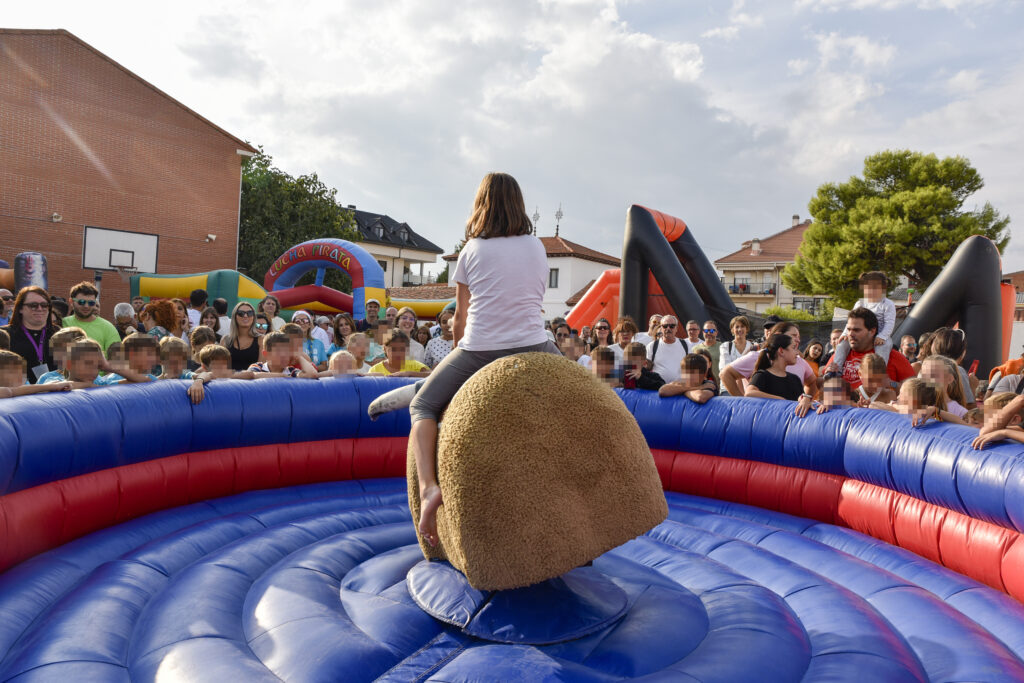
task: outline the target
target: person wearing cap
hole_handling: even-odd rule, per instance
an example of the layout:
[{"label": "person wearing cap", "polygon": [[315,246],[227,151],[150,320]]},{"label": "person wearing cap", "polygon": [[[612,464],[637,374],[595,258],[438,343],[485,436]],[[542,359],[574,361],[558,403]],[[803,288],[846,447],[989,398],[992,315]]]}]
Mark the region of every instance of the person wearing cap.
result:
[{"label": "person wearing cap", "polygon": [[315,325],[312,331],[312,337],[321,341],[325,349],[331,346],[332,340],[330,329],[331,321],[326,315],[316,316]]},{"label": "person wearing cap", "polygon": [[365,307],[365,318],[356,321],[357,331],[365,332],[369,331],[372,334],[376,329],[379,321],[379,317],[381,302],[377,299],[371,298],[366,300]]}]

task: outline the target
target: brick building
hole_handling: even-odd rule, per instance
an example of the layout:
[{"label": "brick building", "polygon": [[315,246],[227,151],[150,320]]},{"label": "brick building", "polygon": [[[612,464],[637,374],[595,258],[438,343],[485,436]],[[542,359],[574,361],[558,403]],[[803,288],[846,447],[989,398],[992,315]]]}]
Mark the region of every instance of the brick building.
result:
[{"label": "brick building", "polygon": [[[84,226],[158,235],[157,272],[166,274],[197,272],[236,267],[241,160],[255,150],[64,30],[0,30],[0,258],[10,261],[21,251],[39,251],[47,257],[50,293],[66,297],[73,282],[93,279],[93,271],[82,268]],[[114,303],[127,300],[129,286],[111,271],[102,279],[102,316],[111,318]]]}]

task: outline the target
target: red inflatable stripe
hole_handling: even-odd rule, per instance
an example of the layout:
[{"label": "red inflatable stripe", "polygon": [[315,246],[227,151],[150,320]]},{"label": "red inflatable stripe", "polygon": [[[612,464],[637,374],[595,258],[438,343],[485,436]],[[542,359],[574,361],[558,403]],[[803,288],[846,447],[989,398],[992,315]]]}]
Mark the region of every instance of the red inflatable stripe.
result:
[{"label": "red inflatable stripe", "polygon": [[382,437],[243,447],[183,454],[95,472],[54,482],[0,497],[0,572],[30,557],[95,531],[156,511],[248,491],[330,481],[405,476],[406,437]]},{"label": "red inflatable stripe", "polygon": [[841,476],[747,460],[663,450],[651,450],[665,490],[745,504],[847,527],[903,548],[1024,601],[1024,534],[888,489]]}]

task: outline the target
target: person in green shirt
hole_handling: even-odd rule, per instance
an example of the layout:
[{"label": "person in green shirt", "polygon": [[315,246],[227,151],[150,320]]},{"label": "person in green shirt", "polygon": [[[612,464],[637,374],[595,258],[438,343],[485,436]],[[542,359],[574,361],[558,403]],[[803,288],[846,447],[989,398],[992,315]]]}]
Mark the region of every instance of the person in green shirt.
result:
[{"label": "person in green shirt", "polygon": [[694,347],[693,352],[703,349],[707,350],[712,357],[711,370],[716,381],[719,381],[719,366],[721,346],[717,339],[717,326],[714,321],[710,320],[704,323],[703,328],[703,337],[704,341],[700,344]]},{"label": "person in green shirt", "polygon": [[99,307],[98,290],[93,284],[87,281],[83,281],[73,286],[70,292],[70,304],[72,308],[73,314],[63,319],[63,327],[69,327],[73,326],[81,328],[89,338],[99,343],[105,355],[110,345],[121,340],[116,328],[111,322],[99,317]]}]

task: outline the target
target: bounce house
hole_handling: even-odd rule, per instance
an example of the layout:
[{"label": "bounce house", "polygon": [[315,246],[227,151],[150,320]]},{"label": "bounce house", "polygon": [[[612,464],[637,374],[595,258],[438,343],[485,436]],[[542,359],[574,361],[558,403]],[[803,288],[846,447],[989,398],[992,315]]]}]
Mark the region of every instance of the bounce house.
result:
[{"label": "bounce house", "polygon": [[[665,492],[669,518],[645,534],[597,557],[587,571],[600,574],[615,590],[554,607],[535,597],[514,630],[504,621],[520,592],[477,595],[490,609],[470,612],[452,603],[450,622],[437,619],[416,604],[413,569],[424,560],[407,507],[405,468],[409,413],[396,411],[372,423],[366,406],[382,393],[410,381],[388,377],[212,383],[202,404],[192,405],[179,381],[13,399],[0,417],[0,567],[0,680],[86,681],[537,680],[608,681],[641,678],[699,681],[1024,681],[1024,449],[1017,444],[972,451],[970,428],[939,424],[915,429],[901,416],[856,408],[798,419],[787,402],[756,399],[712,400],[703,405],[642,391],[615,390],[641,429]],[[580,638],[571,633],[601,607],[614,616]]]},{"label": "bounce house", "polygon": [[[392,299],[384,286],[384,273],[377,261],[364,249],[353,243],[339,239],[316,239],[293,246],[275,260],[266,274],[263,285],[236,271],[220,270],[207,273],[176,275],[137,274],[131,277],[131,295],[149,298],[187,298],[192,290],[201,289],[207,291],[209,299],[225,298],[230,309],[241,300],[255,305],[269,293],[277,297],[286,316],[298,309],[327,314],[345,312],[357,319],[365,318],[365,304],[368,299],[376,299],[386,306],[410,307],[421,317],[435,317],[451,300],[414,300]],[[337,269],[347,274],[352,280],[353,294],[347,294],[323,285],[327,269]],[[315,270],[315,284],[295,286],[302,275]]]},{"label": "bounce house", "polygon": [[47,260],[43,254],[36,252],[22,252],[15,257],[13,269],[7,261],[0,260],[0,287],[8,290],[16,294],[21,289],[28,286],[38,286],[48,290],[48,273]]},{"label": "bounce house", "polygon": [[[601,317],[614,321],[621,315],[627,315],[644,322],[649,314],[673,312],[682,319],[715,320],[721,341],[730,339],[728,321],[739,313],[713,266],[700,248],[691,230],[682,219],[635,204],[627,212],[623,249],[622,268],[604,271],[566,318],[576,329]],[[916,336],[942,326],[957,325],[966,332],[970,341],[966,363],[979,360],[979,373],[986,373],[1008,357],[1015,303],[1015,291],[1012,285],[1001,283],[1001,258],[993,242],[982,236],[972,236],[962,243],[922,298],[894,331],[894,340],[905,334]]]}]

